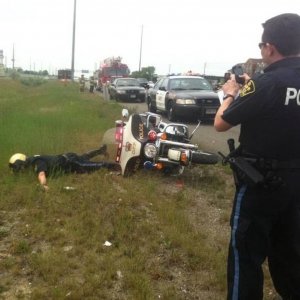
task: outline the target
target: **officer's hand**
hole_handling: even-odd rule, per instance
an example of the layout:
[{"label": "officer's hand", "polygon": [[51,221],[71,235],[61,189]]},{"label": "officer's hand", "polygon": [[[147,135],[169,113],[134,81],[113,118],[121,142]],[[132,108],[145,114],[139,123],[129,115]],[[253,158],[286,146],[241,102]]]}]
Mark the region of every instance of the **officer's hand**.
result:
[{"label": "officer's hand", "polygon": [[252,78],[246,73],[245,73],[239,77],[243,78],[245,83],[246,83]]},{"label": "officer's hand", "polygon": [[37,184],[37,189],[41,191],[45,192],[49,191],[49,187],[46,185],[41,184]]},{"label": "officer's hand", "polygon": [[230,79],[222,86],[222,89],[225,95],[231,95],[236,96],[238,93],[240,89],[240,85],[236,82],[235,77],[236,76],[232,74]]},{"label": "officer's hand", "polygon": [[48,191],[49,189],[50,188],[46,185],[41,186],[43,187],[44,191]]}]

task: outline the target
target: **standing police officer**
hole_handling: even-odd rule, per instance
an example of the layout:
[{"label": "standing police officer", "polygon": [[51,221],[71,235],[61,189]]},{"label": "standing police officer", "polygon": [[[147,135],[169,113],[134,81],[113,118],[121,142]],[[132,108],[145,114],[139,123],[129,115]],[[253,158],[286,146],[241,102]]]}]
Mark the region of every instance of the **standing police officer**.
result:
[{"label": "standing police officer", "polygon": [[[289,299],[300,299],[300,115],[300,15],[288,13],[276,16],[266,21],[263,25],[262,41],[259,46],[263,60],[267,66],[262,74],[256,75],[252,80],[244,74],[245,83],[240,92],[240,86],[236,81],[234,75],[222,88],[225,94],[224,99],[216,115],[214,126],[217,131],[226,131],[232,127],[241,124],[241,128],[239,140],[240,144],[237,150],[231,154],[247,161],[263,179],[255,175],[253,181],[246,180],[247,176],[240,170],[234,172],[237,178],[235,195],[231,221],[231,238],[228,257],[228,299],[247,299],[252,300],[263,299],[263,276],[262,265],[267,257],[270,273],[276,290],[284,300]],[[245,168],[243,163],[240,168]]]},{"label": "standing police officer", "polygon": [[89,91],[90,93],[94,93],[95,83],[94,76],[91,76],[89,82]]}]

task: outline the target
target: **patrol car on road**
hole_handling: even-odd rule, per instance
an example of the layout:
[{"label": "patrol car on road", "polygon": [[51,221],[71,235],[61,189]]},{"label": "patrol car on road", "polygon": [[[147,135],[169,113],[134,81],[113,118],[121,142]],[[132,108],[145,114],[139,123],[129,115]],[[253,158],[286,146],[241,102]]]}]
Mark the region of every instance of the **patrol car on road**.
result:
[{"label": "patrol car on road", "polygon": [[116,101],[135,101],[145,102],[146,91],[144,87],[141,87],[139,82],[137,79],[133,78],[117,78],[109,85],[108,90],[108,92],[110,96],[110,99],[116,99]]},{"label": "patrol car on road", "polygon": [[169,120],[171,121],[175,121],[182,117],[187,117],[188,119],[201,120],[213,120],[220,104],[218,96],[209,82],[204,78],[200,76],[167,76],[159,79],[152,89],[151,87],[147,94],[147,102],[149,111],[154,112],[160,111],[162,112],[166,112]]}]

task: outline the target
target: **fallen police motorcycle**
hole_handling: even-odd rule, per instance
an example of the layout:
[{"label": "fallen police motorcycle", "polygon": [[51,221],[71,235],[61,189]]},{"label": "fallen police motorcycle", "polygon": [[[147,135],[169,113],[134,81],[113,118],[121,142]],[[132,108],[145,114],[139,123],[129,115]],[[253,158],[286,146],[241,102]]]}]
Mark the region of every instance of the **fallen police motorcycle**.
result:
[{"label": "fallen police motorcycle", "polygon": [[195,164],[216,164],[219,160],[216,154],[200,151],[197,145],[191,143],[190,141],[193,135],[200,125],[200,121],[190,137],[187,125],[179,123],[166,123],[161,121],[161,116],[150,112],[129,114],[127,109],[123,109],[122,114],[124,120],[117,120],[116,125],[115,138],[117,146],[116,162],[120,164],[123,176],[128,176],[134,173],[141,168],[162,170],[165,174],[181,174],[185,167]]}]

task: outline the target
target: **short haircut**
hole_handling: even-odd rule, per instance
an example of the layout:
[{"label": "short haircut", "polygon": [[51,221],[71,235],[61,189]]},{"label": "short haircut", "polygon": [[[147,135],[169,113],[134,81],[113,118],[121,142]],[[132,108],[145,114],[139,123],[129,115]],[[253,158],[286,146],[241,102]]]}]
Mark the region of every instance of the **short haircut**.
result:
[{"label": "short haircut", "polygon": [[287,56],[297,55],[300,54],[300,17],[298,14],[286,13],[274,17],[268,20],[262,24],[264,31],[262,37],[262,42],[268,43],[274,45],[280,54]]}]

